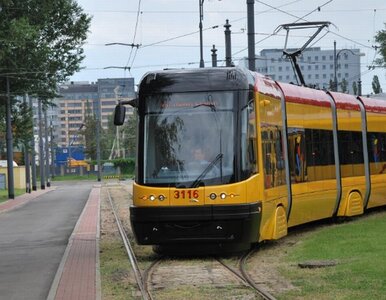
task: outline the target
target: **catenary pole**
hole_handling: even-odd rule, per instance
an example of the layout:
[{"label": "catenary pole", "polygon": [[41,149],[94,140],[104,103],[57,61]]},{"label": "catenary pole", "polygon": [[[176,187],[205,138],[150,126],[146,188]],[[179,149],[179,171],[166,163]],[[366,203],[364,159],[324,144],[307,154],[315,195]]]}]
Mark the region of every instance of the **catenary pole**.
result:
[{"label": "catenary pole", "polygon": [[39,133],[39,165],[40,175],[41,189],[44,190],[45,188],[45,183],[44,156],[43,138],[42,125],[42,100],[38,99],[38,113]]},{"label": "catenary pole", "polygon": [[249,68],[251,71],[255,71],[255,32],[254,11],[254,4],[255,0],[247,0],[247,20],[248,18],[247,25],[248,46],[248,64]]},{"label": "catenary pole", "polygon": [[6,94],[7,92],[6,101],[6,134],[7,156],[7,168],[8,190],[8,198],[13,200],[15,196],[14,191],[14,184],[13,161],[13,138],[12,134],[11,113],[11,105],[12,107],[10,92],[10,85],[9,78],[7,75],[6,80]]},{"label": "catenary pole", "polygon": [[[36,158],[35,143],[34,128],[34,124],[33,120],[34,120],[32,117],[32,134],[30,142],[31,152],[31,165],[32,185],[32,190],[35,191],[37,190],[37,185]],[[32,97],[29,97],[28,95],[29,101],[29,105],[32,112],[33,110],[33,104]]]},{"label": "catenary pole", "polygon": [[[31,174],[30,169],[30,150],[28,146],[29,142],[29,141],[24,140],[24,156],[26,180],[26,193],[31,193]],[[23,96],[23,97],[23,103],[26,109],[27,105],[26,95]]]},{"label": "catenary pole", "polygon": [[232,66],[231,49],[231,31],[230,29],[231,25],[229,24],[229,20],[227,18],[226,23],[224,26],[225,30],[224,32],[225,34],[225,53],[226,67],[230,67]]},{"label": "catenary pole", "polygon": [[47,110],[47,106],[44,106],[43,110],[44,114],[44,124],[45,146],[45,162],[46,182],[46,186],[49,187],[51,186],[50,179],[50,156],[49,152],[48,133],[48,125]]}]

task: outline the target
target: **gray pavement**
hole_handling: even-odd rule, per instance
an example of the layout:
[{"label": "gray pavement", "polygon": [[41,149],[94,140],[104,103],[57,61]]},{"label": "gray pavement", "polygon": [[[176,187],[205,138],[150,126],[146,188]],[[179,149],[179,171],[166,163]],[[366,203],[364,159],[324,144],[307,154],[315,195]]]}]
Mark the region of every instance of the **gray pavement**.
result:
[{"label": "gray pavement", "polygon": [[72,232],[86,202],[92,187],[97,182],[67,182],[58,184],[56,190],[48,192],[20,207],[0,214],[0,300],[14,300],[28,299],[33,300],[46,299],[50,288]]}]

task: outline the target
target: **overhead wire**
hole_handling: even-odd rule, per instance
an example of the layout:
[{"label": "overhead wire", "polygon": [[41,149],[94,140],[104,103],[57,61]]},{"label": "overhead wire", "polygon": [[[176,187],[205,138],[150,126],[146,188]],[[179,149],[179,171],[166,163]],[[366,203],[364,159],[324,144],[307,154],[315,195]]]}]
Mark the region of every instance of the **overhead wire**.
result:
[{"label": "overhead wire", "polygon": [[[139,20],[141,10],[141,4],[142,0],[138,0],[138,4],[136,20],[132,42],[133,46],[134,45],[137,33]],[[126,69],[130,63],[131,58],[134,48],[136,48],[134,58],[132,62],[133,65],[134,61],[138,47],[136,47],[132,46],[130,52],[129,57],[125,66]]]}]

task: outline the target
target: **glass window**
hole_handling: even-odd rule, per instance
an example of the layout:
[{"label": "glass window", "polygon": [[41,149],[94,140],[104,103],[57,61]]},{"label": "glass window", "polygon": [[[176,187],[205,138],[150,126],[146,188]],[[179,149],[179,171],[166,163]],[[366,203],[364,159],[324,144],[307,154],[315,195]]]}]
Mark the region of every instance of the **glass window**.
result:
[{"label": "glass window", "polygon": [[199,92],[192,93],[161,94],[147,97],[144,121],[144,164],[143,168],[145,184],[157,184],[163,186],[168,185],[194,187],[201,185],[209,185],[229,183],[234,179],[234,144],[235,136],[234,131],[233,92]]},{"label": "glass window", "polygon": [[361,132],[347,131],[338,131],[339,155],[342,173],[342,177],[347,177],[364,175],[364,166],[362,134]]},{"label": "glass window", "polygon": [[266,124],[260,129],[262,130],[261,134],[263,154],[264,182],[265,188],[270,188],[286,184],[285,173],[284,159],[283,154],[282,127],[274,125],[270,125]]},{"label": "glass window", "polygon": [[256,122],[254,104],[252,94],[251,100],[247,106],[241,110],[241,114],[242,118],[241,131],[241,167],[244,179],[246,178],[251,174],[256,173],[257,169],[256,164],[257,161],[256,156]]},{"label": "glass window", "polygon": [[305,130],[301,128],[288,128],[289,163],[290,165],[291,182],[294,183],[304,182],[307,181],[307,160],[305,142]]}]

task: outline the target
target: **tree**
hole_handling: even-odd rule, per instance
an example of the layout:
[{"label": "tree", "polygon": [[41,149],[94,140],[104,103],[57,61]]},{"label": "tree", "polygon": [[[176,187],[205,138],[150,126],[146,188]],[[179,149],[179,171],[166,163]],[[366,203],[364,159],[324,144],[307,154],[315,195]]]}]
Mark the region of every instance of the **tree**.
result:
[{"label": "tree", "polygon": [[[84,136],[85,142],[85,152],[87,157],[93,160],[97,160],[97,147],[96,130],[98,125],[98,121],[96,115],[87,115],[84,122],[84,126],[80,133],[80,134]],[[100,142],[101,160],[108,159],[114,137],[109,131],[103,129],[99,122]]]},{"label": "tree", "polygon": [[356,81],[354,81],[352,85],[353,94],[356,95],[358,94],[358,89]]},{"label": "tree", "polygon": [[[375,41],[378,43],[379,43],[378,49],[379,49],[378,51],[381,56],[381,58],[376,59],[376,63],[377,65],[385,67],[386,63],[386,29],[378,31],[375,37]],[[386,28],[386,24],[385,22],[385,26]]]},{"label": "tree", "polygon": [[344,77],[340,84],[341,88],[341,92],[343,93],[347,93],[348,91],[347,86],[348,88],[348,84],[345,78]]},{"label": "tree", "polygon": [[330,78],[329,85],[328,89],[332,91],[334,91],[334,89],[335,85],[333,80],[331,79]]},{"label": "tree", "polygon": [[87,33],[90,23],[90,18],[84,13],[75,0],[58,0],[54,1],[48,0],[3,0],[0,13],[0,39],[2,43],[0,50],[0,63],[2,67],[0,79],[0,92],[5,91],[5,76],[11,80],[11,90],[13,95],[23,95],[27,93],[35,95],[45,101],[56,95],[56,87],[58,83],[63,81],[80,69],[80,63],[84,57],[82,47],[87,37]]},{"label": "tree", "polygon": [[125,151],[127,151],[128,155],[128,157],[132,157],[131,158],[135,157],[136,151],[136,147],[137,127],[137,115],[135,110],[134,109],[133,114],[130,114],[127,121],[123,128],[124,135],[123,144]]},{"label": "tree", "polygon": [[379,79],[377,75],[375,75],[373,76],[372,87],[374,94],[377,94],[382,93],[382,89],[380,84]]},{"label": "tree", "polygon": [[[12,117],[14,122],[23,121],[25,116],[19,114],[18,104],[15,96],[29,94],[38,98],[45,104],[49,103],[51,99],[55,97],[58,83],[63,81],[80,69],[80,64],[84,57],[82,47],[86,39],[91,19],[82,10],[75,0],[28,0],[3,0],[0,7],[0,44],[0,104],[4,104],[6,99],[6,80],[10,82],[10,94],[12,106]],[[0,123],[4,124],[5,110],[0,108]],[[20,128],[16,123],[15,128]]]}]

